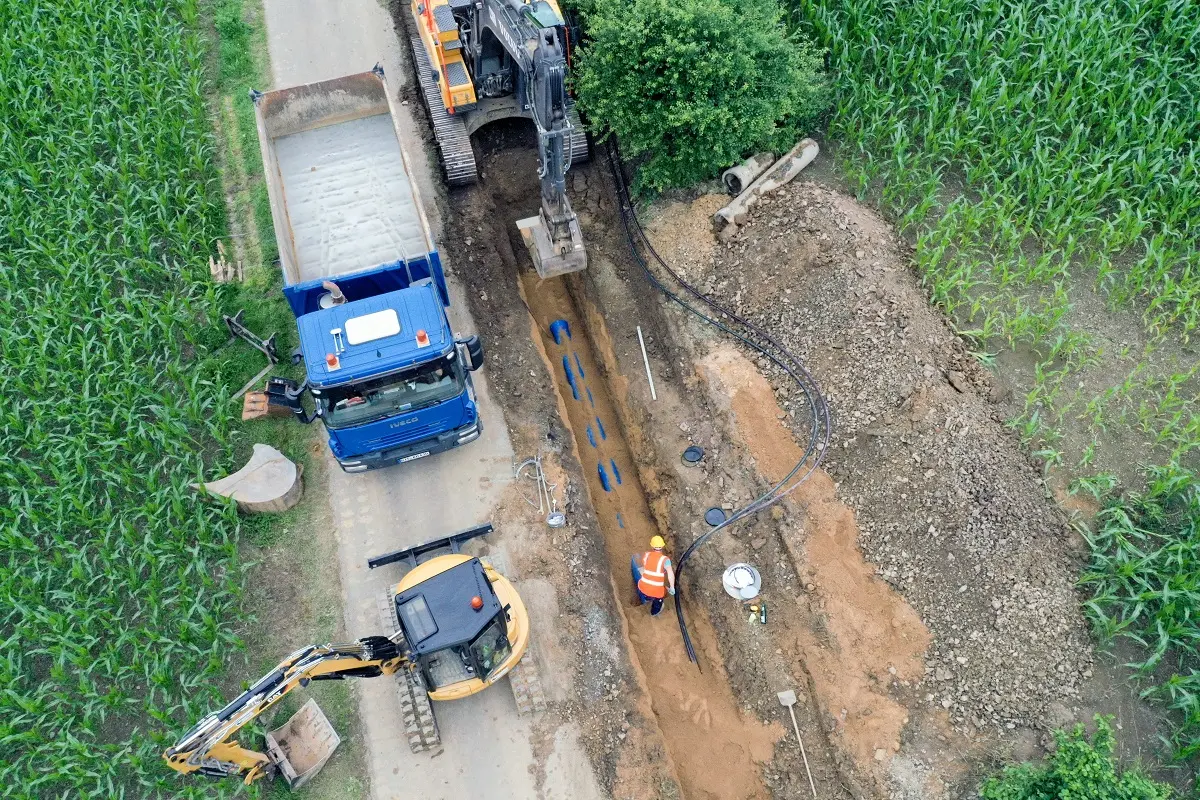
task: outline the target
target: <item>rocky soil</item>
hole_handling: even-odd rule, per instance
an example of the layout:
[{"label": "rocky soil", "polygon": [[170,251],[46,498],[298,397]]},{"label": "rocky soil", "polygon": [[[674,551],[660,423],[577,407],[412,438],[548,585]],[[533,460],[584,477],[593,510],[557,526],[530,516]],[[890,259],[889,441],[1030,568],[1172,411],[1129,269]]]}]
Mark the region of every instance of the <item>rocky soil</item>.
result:
[{"label": "rocky soil", "polygon": [[[1115,711],[1096,700],[1120,680],[1107,665],[1097,665],[1074,585],[1083,543],[1052,498],[1041,473],[1003,421],[1009,390],[968,352],[927,299],[908,267],[909,251],[887,224],[851,198],[819,182],[800,181],[768,198],[733,238],[709,245],[708,219],[725,198],[702,197],[690,203],[666,204],[650,221],[660,251],[702,289],[778,336],[814,373],[836,415],[834,444],[824,466],[836,481],[838,498],[853,508],[861,534],[857,543],[880,576],[901,593],[932,632],[923,676],[907,699],[914,719],[905,732],[905,748],[889,763],[896,797],[934,796],[930,786],[965,793],[996,756],[1036,757],[1048,729],[1088,719],[1094,710]],[[798,438],[807,436],[807,404],[782,373],[760,357],[758,367],[769,378]],[[1096,670],[1105,672],[1106,684],[1097,686]]]},{"label": "rocky soil", "polygon": [[[946,708],[961,730],[1059,723],[1049,706],[1076,698],[1093,658],[1073,585],[1079,564],[1073,535],[1059,509],[1047,498],[1039,470],[1024,454],[990,401],[1002,401],[1008,393],[969,353],[932,310],[904,264],[907,253],[886,225],[845,196],[815,184],[797,183],[769,199],[752,222],[718,250],[707,275],[714,291],[733,294],[740,310],[781,335],[785,345],[812,366],[837,417],[835,443],[827,468],[840,484],[840,496],[857,511],[863,551],[918,611],[935,636],[928,657],[923,701]],[[774,375],[785,409],[792,403],[787,382]]]}]

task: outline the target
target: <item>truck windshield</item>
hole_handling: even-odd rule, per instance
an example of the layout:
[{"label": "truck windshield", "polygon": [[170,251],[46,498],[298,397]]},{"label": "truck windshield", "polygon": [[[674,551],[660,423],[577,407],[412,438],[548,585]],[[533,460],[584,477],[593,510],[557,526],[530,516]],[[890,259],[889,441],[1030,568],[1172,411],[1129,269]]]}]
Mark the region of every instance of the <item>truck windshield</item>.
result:
[{"label": "truck windshield", "polygon": [[362,424],[399,413],[435,404],[460,394],[464,388],[464,379],[457,357],[449,361],[443,358],[410,370],[370,381],[324,390],[319,399],[327,427],[342,428]]},{"label": "truck windshield", "polygon": [[475,640],[471,645],[472,653],[478,669],[480,678],[486,680],[500,666],[505,662],[511,652],[511,646],[507,638],[502,614],[499,614],[492,622]]}]

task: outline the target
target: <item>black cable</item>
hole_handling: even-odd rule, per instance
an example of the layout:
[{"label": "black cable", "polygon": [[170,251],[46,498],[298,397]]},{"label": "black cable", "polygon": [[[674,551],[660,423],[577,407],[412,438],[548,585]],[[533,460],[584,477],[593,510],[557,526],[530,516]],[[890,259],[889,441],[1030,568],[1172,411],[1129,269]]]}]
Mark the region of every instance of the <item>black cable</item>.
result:
[{"label": "black cable", "polygon": [[[832,423],[828,407],[813,378],[800,360],[766,331],[698,291],[678,274],[656,251],[637,218],[620,165],[620,152],[610,138],[608,149],[608,160],[616,191],[621,218],[631,253],[648,279],[654,286],[687,311],[760,353],[785,372],[798,386],[808,401],[812,424],[808,443],[800,459],[785,477],[721,523],[699,537],[686,548],[677,565],[675,606],[682,637],[690,660],[698,664],[683,612],[682,599],[682,575],[685,564],[694,551],[716,533],[779,502],[811,476],[827,453],[832,433]],[[691,305],[664,285],[638,250],[639,242],[656,262],[689,294],[732,322],[748,330],[748,335],[734,330]],[[801,470],[811,455],[814,459],[808,470],[788,488],[783,489]],[[774,348],[775,352],[750,337],[758,337]]]}]

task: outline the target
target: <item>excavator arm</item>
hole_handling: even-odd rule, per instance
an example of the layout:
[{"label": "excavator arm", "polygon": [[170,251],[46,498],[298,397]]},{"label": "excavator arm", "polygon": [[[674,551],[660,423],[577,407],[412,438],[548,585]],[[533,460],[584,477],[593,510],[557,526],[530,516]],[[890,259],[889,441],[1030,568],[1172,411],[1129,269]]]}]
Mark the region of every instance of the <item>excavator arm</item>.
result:
[{"label": "excavator arm", "polygon": [[566,194],[566,175],[571,165],[571,137],[574,127],[568,115],[570,110],[567,88],[566,27],[558,8],[545,0],[483,0],[483,24],[504,46],[518,66],[522,76],[523,97],[518,97],[533,118],[538,134],[538,165],[541,194],[540,216],[516,222],[542,277],[583,269],[586,265],[586,255],[577,217]]},{"label": "excavator arm", "polygon": [[270,708],[295,689],[307,686],[312,680],[337,680],[352,677],[374,677],[394,674],[409,663],[409,653],[401,635],[397,634],[395,639],[377,636],[364,638],[355,643],[314,645],[297,650],[221,710],[205,717],[163,753],[163,757],[171,768],[183,774],[197,773],[213,777],[244,774],[244,783],[249,784],[273,772],[275,765],[267,755],[241,747],[233,738],[239,730]]},{"label": "excavator arm", "polygon": [[477,178],[469,135],[487,122],[512,116],[531,118],[536,128],[541,201],[538,216],[516,221],[541,277],[549,277],[586,268],[586,255],[579,223],[566,192],[566,175],[573,162],[587,158],[587,142],[572,121],[577,119],[567,89],[569,29],[555,0],[412,0],[413,21],[419,31],[413,46],[420,80],[449,181],[453,186],[473,182]]}]

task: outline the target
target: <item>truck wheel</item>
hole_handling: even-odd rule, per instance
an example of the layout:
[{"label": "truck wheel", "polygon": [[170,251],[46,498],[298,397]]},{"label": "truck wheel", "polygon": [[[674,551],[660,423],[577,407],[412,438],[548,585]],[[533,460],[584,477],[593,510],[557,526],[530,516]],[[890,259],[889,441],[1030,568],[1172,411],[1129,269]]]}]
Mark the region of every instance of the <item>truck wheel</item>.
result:
[{"label": "truck wheel", "polygon": [[516,701],[518,715],[525,716],[539,713],[545,710],[546,702],[538,671],[532,656],[531,649],[527,649],[520,662],[510,670],[508,677],[513,694]]},{"label": "truck wheel", "polygon": [[389,637],[396,633],[400,628],[394,597],[390,588],[383,591],[378,598],[377,604],[380,623],[384,632],[383,635]]},{"label": "truck wheel", "polygon": [[398,676],[398,688],[402,709],[403,722],[412,753],[420,753],[440,746],[440,737],[432,707],[423,678],[417,669],[404,669]]}]

